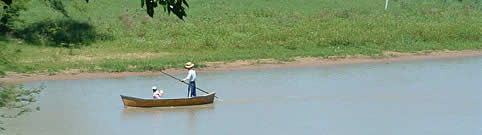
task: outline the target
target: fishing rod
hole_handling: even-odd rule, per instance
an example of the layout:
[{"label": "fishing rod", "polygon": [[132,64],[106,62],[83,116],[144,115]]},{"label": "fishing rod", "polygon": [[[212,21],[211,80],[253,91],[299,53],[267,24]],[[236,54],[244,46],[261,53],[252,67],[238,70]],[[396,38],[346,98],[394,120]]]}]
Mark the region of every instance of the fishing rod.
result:
[{"label": "fishing rod", "polygon": [[[161,70],[160,71],[160,72],[176,80],[181,81],[181,80],[169,74],[164,72]],[[207,94],[208,94],[210,93],[200,88],[196,87],[196,89],[201,91]],[[189,84],[185,82],[181,82],[187,85],[189,85]],[[215,96],[216,98],[221,99],[219,97]]]}]

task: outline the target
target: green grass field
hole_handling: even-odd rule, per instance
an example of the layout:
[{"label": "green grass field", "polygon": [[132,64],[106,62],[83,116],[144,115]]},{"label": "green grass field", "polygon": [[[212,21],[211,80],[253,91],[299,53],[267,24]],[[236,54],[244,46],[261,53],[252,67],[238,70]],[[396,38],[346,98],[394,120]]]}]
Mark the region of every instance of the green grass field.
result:
[{"label": "green grass field", "polygon": [[177,67],[189,60],[197,63],[211,61],[225,61],[266,58],[285,60],[298,56],[305,57],[320,57],[353,55],[382,56],[384,51],[407,52],[448,50],[482,50],[482,3],[477,0],[447,0],[447,4],[440,0],[391,0],[388,10],[384,10],[385,1],[381,0],[218,0],[189,0],[188,16],[184,22],[173,16],[168,16],[160,7],[152,19],[148,17],[144,9],[140,8],[140,1],[124,0],[94,0],[87,4],[77,0],[64,2],[71,19],[47,7],[38,0],[33,0],[31,9],[23,13],[15,25],[16,33],[0,37],[1,57],[7,58],[10,62],[0,66],[0,70],[26,73],[39,72],[49,72],[53,73],[65,70],[77,69],[81,72],[92,72],[97,71],[112,72],[158,70],[162,68]]}]

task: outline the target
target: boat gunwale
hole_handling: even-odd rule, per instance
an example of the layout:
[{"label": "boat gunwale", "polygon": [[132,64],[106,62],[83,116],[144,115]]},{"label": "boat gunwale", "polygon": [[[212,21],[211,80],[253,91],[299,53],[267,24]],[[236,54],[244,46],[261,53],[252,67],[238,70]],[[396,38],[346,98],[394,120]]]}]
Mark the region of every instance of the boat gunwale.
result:
[{"label": "boat gunwale", "polygon": [[130,96],[121,95],[120,94],[121,98],[125,98],[138,100],[142,100],[146,101],[150,100],[155,101],[170,100],[187,100],[201,98],[205,98],[210,96],[214,94],[215,94],[215,92],[211,92],[211,93],[201,96],[198,96],[189,98],[183,97],[185,98],[170,98],[154,99],[147,99],[141,98]]}]

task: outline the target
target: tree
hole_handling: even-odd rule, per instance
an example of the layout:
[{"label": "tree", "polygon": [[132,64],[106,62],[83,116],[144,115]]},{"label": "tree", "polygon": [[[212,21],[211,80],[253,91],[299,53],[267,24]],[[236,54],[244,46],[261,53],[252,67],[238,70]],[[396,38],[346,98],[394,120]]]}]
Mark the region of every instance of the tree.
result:
[{"label": "tree", "polygon": [[[184,6],[189,7],[187,0],[141,0],[141,6],[142,8],[146,7],[147,14],[151,17],[153,17],[154,13],[154,8],[158,7],[158,4],[162,6],[165,12],[168,12],[168,14],[173,13],[180,19],[183,20],[183,17],[187,16]],[[66,15],[66,12],[64,8],[63,9],[63,4],[61,0],[43,0],[50,4],[52,8],[59,11],[65,15]],[[88,3],[90,1],[88,0],[84,0]]]},{"label": "tree", "polygon": [[171,12],[174,13],[179,19],[183,20],[183,17],[187,16],[184,6],[189,7],[189,6],[186,0],[141,0],[141,7],[144,7],[145,4],[147,9],[147,14],[151,17],[153,17],[154,13],[154,7],[155,9],[158,5],[157,3],[162,6],[165,12],[167,11],[169,15]]},{"label": "tree", "polygon": [[[147,14],[152,18],[154,14],[154,9],[160,5],[164,10],[166,12],[170,15],[171,12],[176,15],[179,19],[183,20],[187,15],[185,11],[185,7],[189,7],[187,0],[141,0],[141,6],[142,8],[146,7]],[[14,19],[19,16],[20,12],[25,10],[31,5],[31,0],[0,0],[0,4],[3,8],[0,18],[0,31],[3,32],[7,31],[9,27],[9,20]],[[52,8],[57,11],[68,17],[68,14],[64,7],[63,0],[42,0],[45,2]],[[89,0],[85,0],[85,2],[89,3]]]},{"label": "tree", "polygon": [[[21,84],[5,84],[0,81],[0,110],[4,109],[12,110],[6,112],[0,111],[0,119],[5,118],[15,118],[21,115],[26,112],[32,111],[30,104],[36,101],[35,96],[45,87],[43,86],[27,89]],[[7,48],[5,44],[0,43],[0,78],[5,73],[1,71],[5,68],[15,68],[15,63],[17,56],[18,50],[14,50]],[[0,120],[0,132],[6,129],[1,126],[2,122]],[[39,110],[40,108],[38,107],[35,109]]]},{"label": "tree", "polygon": [[[32,103],[36,101],[35,97],[44,87],[42,86],[35,88],[28,89],[24,88],[22,84],[14,85],[9,85],[1,83],[0,84],[0,109],[11,109],[15,110],[15,114],[10,114],[0,113],[0,118],[15,118],[25,113],[26,112],[32,111],[32,109],[28,106]],[[6,129],[0,126],[0,132],[4,130]],[[40,110],[40,108],[36,106],[36,110]],[[1,122],[0,120],[0,124],[2,124]]]}]

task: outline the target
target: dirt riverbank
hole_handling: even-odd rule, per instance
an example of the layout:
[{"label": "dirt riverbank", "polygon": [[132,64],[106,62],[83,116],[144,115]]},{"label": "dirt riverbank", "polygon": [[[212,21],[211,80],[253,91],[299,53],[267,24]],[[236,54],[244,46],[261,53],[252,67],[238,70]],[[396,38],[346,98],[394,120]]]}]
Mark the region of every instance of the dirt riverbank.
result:
[{"label": "dirt riverbank", "polygon": [[[439,59],[482,56],[482,50],[467,50],[465,51],[449,51],[425,53],[409,53],[387,52],[385,53],[387,57],[373,58],[375,57],[359,56],[333,57],[325,58],[301,57],[294,58],[294,61],[279,61],[271,59],[247,60],[228,62],[209,62],[203,63],[208,66],[195,70],[200,73],[205,72],[230,71],[239,70],[256,70],[280,68],[312,67],[319,66],[332,66],[344,64],[374,63],[378,63],[382,62],[387,63],[401,61],[422,60]],[[81,73],[76,70],[70,70],[54,74],[44,73],[24,74],[8,72],[6,76],[0,79],[0,82],[10,83],[14,83],[38,81],[67,80],[103,78],[117,78],[131,76],[154,76],[163,75],[162,73],[154,71],[138,72],[119,72],[113,73],[107,72]],[[165,72],[174,74],[185,73],[184,69],[180,68],[170,69],[164,70]]]}]

